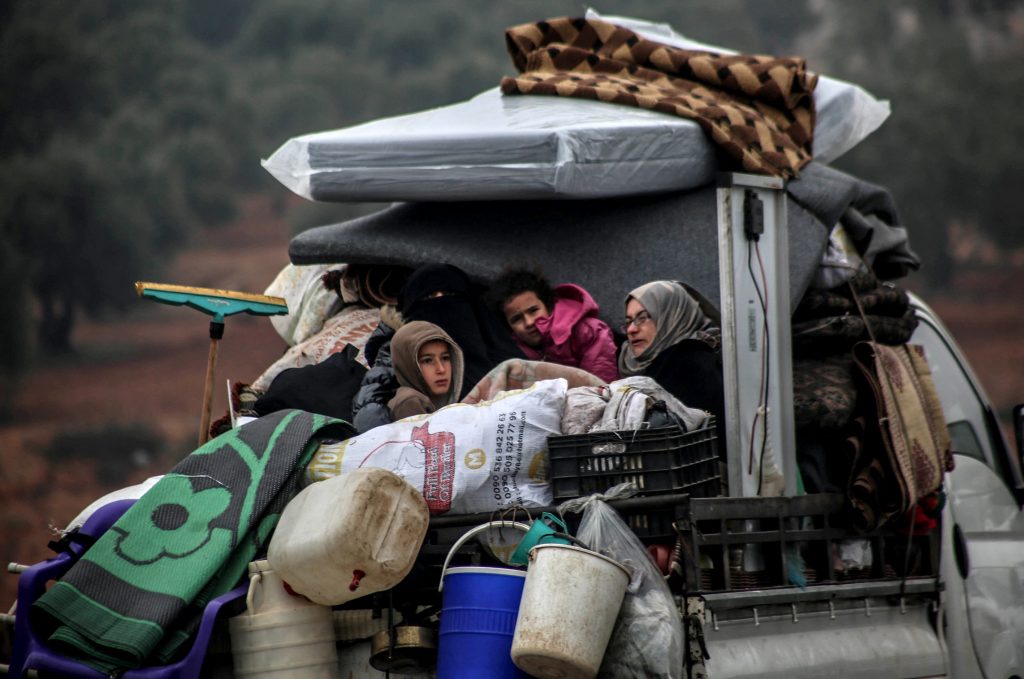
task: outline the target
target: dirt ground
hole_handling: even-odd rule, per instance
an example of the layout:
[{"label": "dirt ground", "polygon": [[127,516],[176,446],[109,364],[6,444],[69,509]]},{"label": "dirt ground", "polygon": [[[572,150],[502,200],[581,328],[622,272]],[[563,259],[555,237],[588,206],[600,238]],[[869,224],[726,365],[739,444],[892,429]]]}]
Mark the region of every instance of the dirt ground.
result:
[{"label": "dirt ground", "polygon": [[1005,434],[1009,436],[1009,421],[1013,406],[1024,402],[1024,301],[1012,295],[1006,300],[1005,290],[1013,290],[1016,286],[1003,288],[1003,294],[983,299],[944,295],[930,301],[931,305],[953,334],[981,383],[1004,425]]},{"label": "dirt ground", "polygon": [[[109,491],[162,472],[195,446],[208,346],[208,317],[194,310],[139,301],[138,308],[113,321],[81,323],[74,336],[78,357],[53,362],[34,371],[16,397],[14,418],[0,426],[0,525],[6,538],[0,547],[2,561],[32,563],[48,555],[49,526],[63,526],[91,501]],[[1013,404],[1024,400],[1024,302],[1008,293],[1019,272],[979,272],[959,277],[953,294],[928,296],[931,304],[952,330],[1004,420]],[[272,217],[268,200],[254,200],[234,226],[205,235],[193,248],[178,258],[166,282],[261,293],[287,262],[288,228],[280,219]],[[212,412],[215,419],[226,410],[226,380],[251,381],[287,348],[267,319],[242,316],[229,317],[219,353]],[[169,443],[160,451],[134,450],[121,459],[106,460],[106,476],[96,461],[104,451],[60,450],[52,445],[58,435],[94,432],[92,446],[114,427],[132,426],[157,434]],[[14,600],[15,576],[0,577],[0,604]],[[111,484],[109,467],[120,469],[119,484]]]}]

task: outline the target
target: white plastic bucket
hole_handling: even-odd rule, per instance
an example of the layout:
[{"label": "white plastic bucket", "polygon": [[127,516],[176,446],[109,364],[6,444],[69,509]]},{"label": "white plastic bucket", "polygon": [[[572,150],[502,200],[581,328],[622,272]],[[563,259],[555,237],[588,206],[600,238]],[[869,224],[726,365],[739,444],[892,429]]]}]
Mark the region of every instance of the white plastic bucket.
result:
[{"label": "white plastic bucket", "polygon": [[429,512],[421,493],[403,479],[390,471],[378,468],[363,468],[315,483],[304,489],[285,507],[268,549],[268,559],[272,567],[293,590],[320,604],[331,606],[393,587],[403,580],[411,569],[427,531]]},{"label": "white plastic bucket", "polygon": [[266,560],[250,563],[250,587],[247,596],[247,611],[228,620],[235,676],[268,679],[337,679],[339,675],[333,619],[331,609],[314,603],[303,597],[289,594],[285,589],[282,581],[270,568]]},{"label": "white plastic bucket", "polygon": [[621,564],[605,556],[573,545],[543,544],[530,550],[527,575],[513,637],[511,656],[515,665],[532,676],[553,679],[591,679],[597,675],[629,582],[629,573]]}]

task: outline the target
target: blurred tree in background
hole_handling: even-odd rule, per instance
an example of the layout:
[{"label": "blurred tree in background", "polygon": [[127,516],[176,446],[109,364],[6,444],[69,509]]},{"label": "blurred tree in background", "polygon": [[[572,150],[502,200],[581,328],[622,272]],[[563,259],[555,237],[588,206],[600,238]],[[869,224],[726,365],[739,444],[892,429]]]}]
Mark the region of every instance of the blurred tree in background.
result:
[{"label": "blurred tree in background", "polygon": [[[9,381],[28,364],[35,334],[44,352],[68,351],[75,318],[118,308],[130,299],[132,280],[158,277],[160,265],[198,231],[231,219],[238,201],[254,191],[284,198],[285,192],[257,163],[291,136],[452,103],[491,87],[513,70],[504,48],[505,27],[553,16],[582,14],[583,5],[565,0],[483,3],[466,0],[415,2],[408,0],[222,0],[212,3],[201,0],[91,0],[86,3],[14,0],[0,6],[0,245],[0,281],[8,298],[0,334],[0,380]],[[835,164],[892,189],[913,243],[936,284],[948,275],[946,231],[951,222],[974,224],[1007,247],[1024,244],[1013,190],[1024,176],[1024,118],[1017,109],[1024,92],[1024,3],[1019,0],[867,0],[853,4],[827,0],[610,0],[596,9],[668,23],[691,38],[741,51],[806,56],[810,69],[855,82],[894,105],[891,119],[867,141]],[[339,216],[348,206],[324,206]]]},{"label": "blurred tree in background", "polygon": [[[39,349],[46,354],[67,352],[76,315],[121,307],[131,298],[132,282],[145,273],[158,272],[163,261],[197,229],[222,222],[234,215],[240,165],[234,161],[234,149],[247,144],[248,103],[230,89],[224,64],[185,30],[177,3],[98,0],[87,3],[20,0],[7,5],[0,40],[0,114],[0,192],[0,253],[14,253],[18,263],[16,294],[24,307],[30,293],[38,311],[37,336]],[[23,334],[28,324],[6,327],[3,335]],[[1,341],[23,347],[25,339],[9,337]]]},{"label": "blurred tree in background", "polygon": [[1024,179],[1024,114],[1024,6],[1021,2],[916,0],[892,3],[875,1],[864,3],[817,3],[818,31],[807,43],[812,49],[820,45],[821,70],[860,84],[893,104],[893,115],[871,138],[835,163],[838,167],[888,187],[894,192],[911,235],[911,243],[922,259],[922,273],[934,287],[945,287],[953,271],[949,261],[948,227],[955,222],[977,228],[1005,247],[1020,247],[1024,242],[1015,190]]}]

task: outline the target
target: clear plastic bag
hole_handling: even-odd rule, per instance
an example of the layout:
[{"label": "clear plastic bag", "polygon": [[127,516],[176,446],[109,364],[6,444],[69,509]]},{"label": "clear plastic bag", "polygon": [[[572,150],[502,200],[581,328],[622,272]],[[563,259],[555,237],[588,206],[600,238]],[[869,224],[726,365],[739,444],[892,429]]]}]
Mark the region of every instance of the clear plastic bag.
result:
[{"label": "clear plastic bag", "polygon": [[631,572],[630,583],[598,676],[611,679],[672,678],[682,677],[684,645],[682,622],[670,589],[639,539],[605,500],[625,499],[637,492],[634,484],[629,483],[616,486],[603,493],[568,501],[559,507],[562,512],[584,512],[576,537],[594,550],[618,561]]}]

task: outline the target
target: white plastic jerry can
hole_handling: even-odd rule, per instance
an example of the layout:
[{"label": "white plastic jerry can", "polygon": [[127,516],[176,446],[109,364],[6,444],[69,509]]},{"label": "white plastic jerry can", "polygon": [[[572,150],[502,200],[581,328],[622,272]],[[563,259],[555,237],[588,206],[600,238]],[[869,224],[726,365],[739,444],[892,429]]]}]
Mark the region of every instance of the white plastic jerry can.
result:
[{"label": "white plastic jerry can", "polygon": [[272,567],[293,590],[320,604],[331,606],[393,587],[403,580],[411,569],[427,531],[429,519],[427,504],[418,490],[396,474],[381,468],[362,468],[342,475],[314,483],[301,491],[285,508],[269,545],[268,559]]},{"label": "white plastic jerry can", "polygon": [[339,672],[332,612],[330,607],[317,604],[302,596],[289,593],[280,577],[272,571],[266,559],[249,563],[250,584],[245,612],[228,620],[235,676],[265,679],[338,679]]}]

